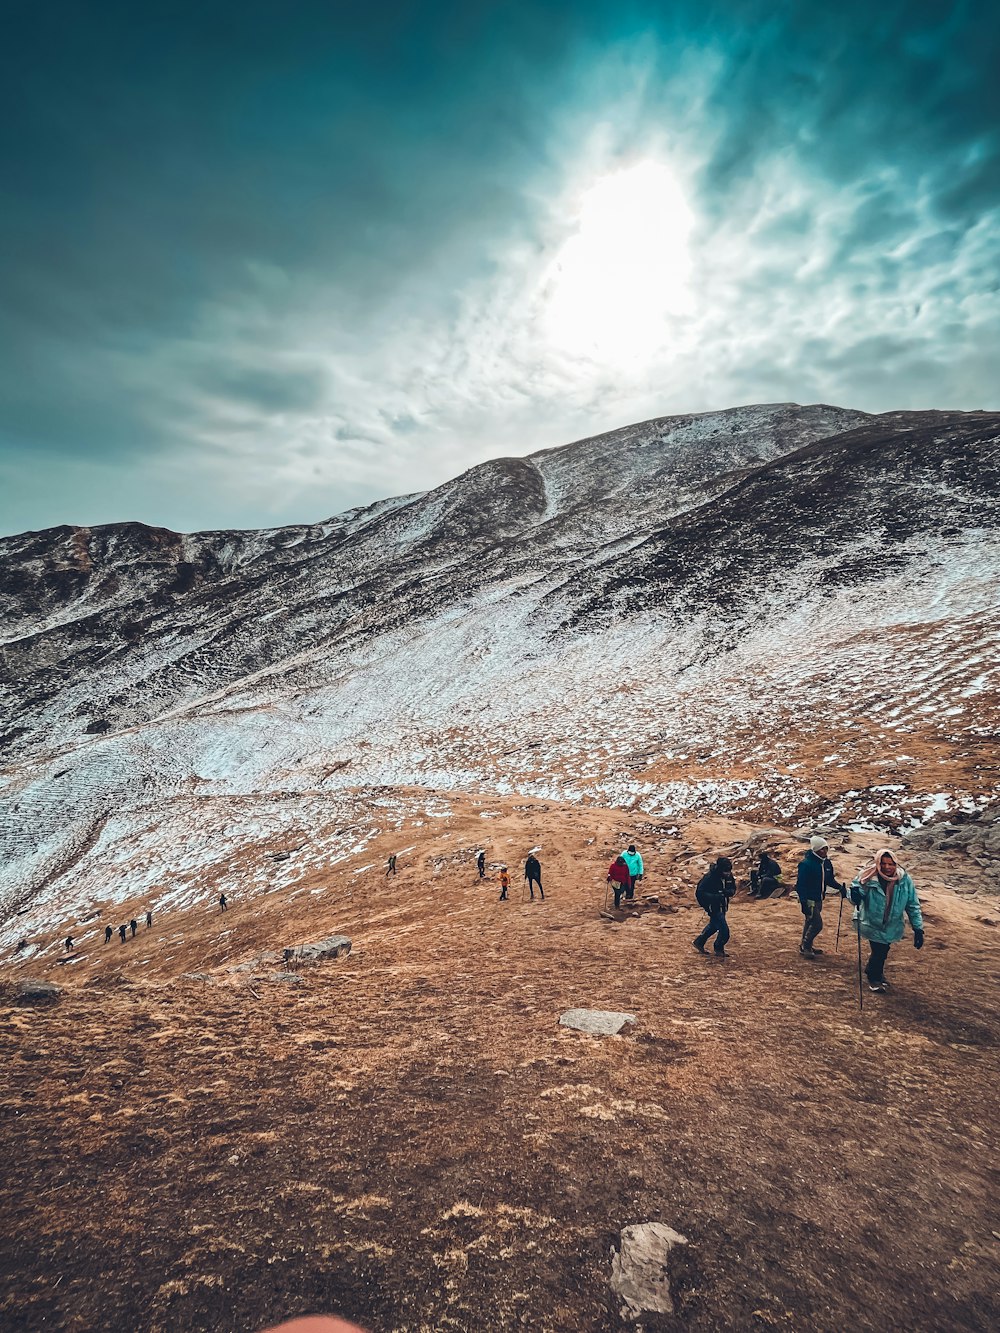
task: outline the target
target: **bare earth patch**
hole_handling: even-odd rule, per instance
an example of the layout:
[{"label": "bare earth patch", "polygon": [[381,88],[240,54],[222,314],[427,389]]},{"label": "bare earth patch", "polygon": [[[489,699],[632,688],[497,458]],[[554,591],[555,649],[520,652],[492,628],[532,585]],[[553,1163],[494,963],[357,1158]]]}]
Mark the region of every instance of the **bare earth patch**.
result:
[{"label": "bare earth patch", "polygon": [[[6,1159],[0,1324],[8,1330],[253,1330],[297,1313],[337,1310],[374,1330],[626,1328],[610,1283],[612,1249],[625,1226],[659,1221],[688,1238],[672,1255],[672,1312],[642,1316],[643,1329],[986,1329],[1000,1320],[1000,1224],[997,1161],[1000,934],[976,918],[998,916],[986,873],[957,854],[908,858],[927,912],[927,946],[917,954],[909,937],[890,954],[891,993],[858,1002],[855,943],[845,911],[840,953],[833,951],[839,900],[828,901],[823,959],[807,963],[796,950],[802,921],[795,898],[734,904],[730,961],[699,957],[690,944],[702,921],[692,888],[708,855],[746,845],[755,829],[723,820],[628,827],[621,812],[496,797],[488,807],[450,794],[450,813],[377,840],[326,875],[312,867],[286,891],[163,915],[126,945],[90,943],[71,966],[54,954],[5,967],[0,1026]],[[641,844],[649,871],[643,886],[664,908],[616,923],[600,918],[606,867],[627,834]],[[299,970],[301,985],[274,983],[275,963],[233,972],[262,953],[341,933],[354,940],[350,955]],[[577,1006],[637,1014],[619,1037],[592,1037],[559,1027],[559,1014]],[[15,1006],[12,985],[30,975],[64,985],[56,1006]],[[539,846],[547,901],[523,902],[519,871],[528,849]],[[477,847],[511,867],[511,901],[498,903],[497,871],[480,884],[473,864]],[[857,869],[875,836],[858,834],[833,855],[842,876]],[[787,832],[770,840],[789,874],[801,845]],[[407,845],[396,879],[384,879],[384,856]]]}]

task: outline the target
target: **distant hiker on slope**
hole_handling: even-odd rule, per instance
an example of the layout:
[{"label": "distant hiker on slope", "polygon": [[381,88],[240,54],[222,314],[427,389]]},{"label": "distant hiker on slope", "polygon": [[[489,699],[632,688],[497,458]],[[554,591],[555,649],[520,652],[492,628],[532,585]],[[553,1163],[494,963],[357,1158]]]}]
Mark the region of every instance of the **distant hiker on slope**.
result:
[{"label": "distant hiker on slope", "polygon": [[814,941],[823,928],[822,904],[828,887],[838,890],[842,898],[846,895],[846,887],[837,881],[829,855],[828,840],[820,835],[814,835],[810,840],[810,849],[799,864],[797,874],[796,889],[804,919],[800,951],[803,956],[812,959],[824,952],[814,947]]},{"label": "distant hiker on slope", "polygon": [[152,926],[153,914],[151,910],[148,910],[146,914],[145,921],[146,927],[149,928]]},{"label": "distant hiker on slope", "polygon": [[531,900],[534,900],[534,887],[536,883],[542,901],[545,897],[541,882],[541,868],[539,862],[532,852],[527,858],[525,864],[524,876],[529,886]]},{"label": "distant hiker on slope", "polygon": [[105,943],[107,943],[111,940],[113,933],[112,927],[110,925],[106,925],[105,930]]},{"label": "distant hiker on slope", "polygon": [[137,920],[133,918],[129,922],[132,937],[134,938],[136,934],[137,928]]},{"label": "distant hiker on slope", "polygon": [[637,852],[635,844],[629,844],[628,848],[620,854],[629,871],[629,881],[626,894],[626,901],[633,901],[636,882],[643,877],[644,869],[641,855]]},{"label": "distant hiker on slope", "polygon": [[386,879],[391,875],[395,876],[397,872],[396,869],[396,853],[389,856],[387,864]]},{"label": "distant hiker on slope", "polygon": [[762,850],[759,855],[758,865],[756,869],[751,870],[751,886],[749,891],[751,896],[757,896],[764,899],[781,887],[781,869],[779,863],[765,851]]},{"label": "distant hiker on slope", "polygon": [[607,882],[612,885],[614,894],[614,906],[616,910],[620,909],[621,898],[630,881],[629,869],[622,855],[618,855],[608,869]]},{"label": "distant hiker on slope", "polygon": [[224,912],[227,910],[227,901],[226,897],[223,892],[219,897],[218,901],[221,911]]},{"label": "distant hiker on slope", "polygon": [[485,850],[479,850],[477,857],[477,867],[480,880],[482,880],[485,876]]},{"label": "distant hiker on slope", "polygon": [[127,933],[127,927],[125,924],[121,924],[118,929],[121,943],[126,943]]},{"label": "distant hiker on slope", "polygon": [[904,915],[908,917],[913,930],[914,947],[919,950],[924,944],[922,912],[915,887],[909,874],[897,864],[891,851],[883,849],[878,852],[873,863],[860,871],[851,884],[850,895],[855,907],[854,920],[861,936],[870,942],[870,956],[865,970],[871,992],[883,992],[890,986],[884,976],[884,968],[891,944],[902,939],[904,932]]},{"label": "distant hiker on slope", "polygon": [[64,948],[68,951],[72,950],[73,946],[73,940],[71,936],[67,936],[64,944]]},{"label": "distant hiker on slope", "polygon": [[508,899],[509,875],[506,867],[503,867],[500,872],[501,893],[499,899],[500,901]]},{"label": "distant hiker on slope", "polygon": [[726,956],[725,946],[731,937],[726,918],[729,901],[736,893],[736,886],[732,871],[732,862],[727,857],[719,857],[699,882],[696,891],[696,900],[709,917],[708,925],[693,942],[695,949],[705,954],[705,945],[712,936],[716,936],[714,953],[722,958]]}]

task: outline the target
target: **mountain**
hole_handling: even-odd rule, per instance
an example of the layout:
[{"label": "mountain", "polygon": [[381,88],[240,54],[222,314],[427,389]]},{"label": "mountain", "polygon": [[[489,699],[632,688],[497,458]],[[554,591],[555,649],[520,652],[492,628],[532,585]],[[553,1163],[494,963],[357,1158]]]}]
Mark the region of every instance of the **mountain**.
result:
[{"label": "mountain", "polygon": [[58,893],[71,872],[82,893],[103,864],[132,886],[176,873],[179,846],[191,876],[285,827],[309,830],[315,804],[343,809],[343,839],[364,838],[374,800],[427,802],[427,791],[517,792],[675,816],[704,809],[769,820],[906,828],[946,810],[979,809],[997,794],[1000,413],[869,413],[783,403],[651,421],[527,457],[489,460],[433,491],[386,500],[316,524],[256,532],[178,534],[133,523],[22,534],[0,541],[2,763],[0,774],[0,886],[10,906]]}]

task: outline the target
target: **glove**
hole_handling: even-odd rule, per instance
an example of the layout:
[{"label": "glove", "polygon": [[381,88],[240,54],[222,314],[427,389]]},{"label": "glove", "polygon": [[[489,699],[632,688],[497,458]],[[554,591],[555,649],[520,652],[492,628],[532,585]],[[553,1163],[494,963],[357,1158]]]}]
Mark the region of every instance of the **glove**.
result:
[{"label": "glove", "polygon": [[852,886],[850,890],[850,897],[851,901],[854,906],[860,906],[862,899],[862,893],[860,887]]},{"label": "glove", "polygon": [[919,950],[923,947],[924,941],[924,933],[922,929],[914,929],[914,947]]},{"label": "glove", "polygon": [[847,897],[847,890],[846,886],[842,883],[835,886],[838,890],[841,898],[844,899]]}]

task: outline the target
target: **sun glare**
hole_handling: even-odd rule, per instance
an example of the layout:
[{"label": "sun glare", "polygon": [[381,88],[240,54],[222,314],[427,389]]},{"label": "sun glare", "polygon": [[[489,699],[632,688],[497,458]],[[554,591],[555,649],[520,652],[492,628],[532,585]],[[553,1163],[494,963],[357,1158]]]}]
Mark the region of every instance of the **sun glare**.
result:
[{"label": "sun glare", "polygon": [[578,230],[563,246],[546,275],[544,319],[547,339],[561,350],[623,364],[649,358],[665,340],[668,317],[688,309],[690,260],[688,244],[694,217],[676,177],[666,166],[652,161],[603,177],[584,194],[581,204]]}]

